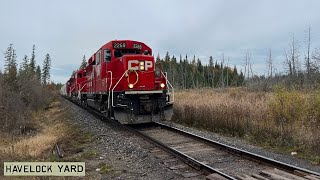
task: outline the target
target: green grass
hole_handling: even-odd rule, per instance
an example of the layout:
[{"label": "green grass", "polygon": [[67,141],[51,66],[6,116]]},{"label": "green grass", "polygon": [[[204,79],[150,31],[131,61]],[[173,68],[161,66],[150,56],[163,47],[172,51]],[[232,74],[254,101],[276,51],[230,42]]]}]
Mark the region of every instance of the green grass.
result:
[{"label": "green grass", "polygon": [[94,158],[98,156],[98,152],[95,150],[90,150],[86,151],[82,153],[81,154],[81,158],[86,159]]},{"label": "green grass", "polygon": [[100,171],[99,171],[101,174],[105,174],[110,172],[113,171],[112,168],[112,166],[104,163],[100,163],[102,164],[99,164]]}]

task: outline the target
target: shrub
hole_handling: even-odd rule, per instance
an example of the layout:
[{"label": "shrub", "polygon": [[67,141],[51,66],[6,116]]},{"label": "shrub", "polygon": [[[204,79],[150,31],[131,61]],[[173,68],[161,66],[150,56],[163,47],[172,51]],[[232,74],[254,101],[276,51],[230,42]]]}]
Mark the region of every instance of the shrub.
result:
[{"label": "shrub", "polygon": [[276,128],[279,128],[280,134],[280,140],[285,140],[293,139],[292,137],[294,132],[294,128],[299,127],[306,117],[306,114],[308,110],[306,97],[301,93],[294,91],[290,91],[281,86],[275,87],[274,97],[269,101],[268,108],[269,112],[268,113],[270,119],[275,122]]},{"label": "shrub", "polygon": [[21,132],[27,124],[31,123],[31,115],[32,111],[35,111],[45,107],[49,102],[51,95],[49,91],[44,87],[34,78],[27,78],[24,76],[18,76],[15,83],[6,83],[4,75],[0,74],[0,88],[1,86],[0,95],[0,125],[1,127],[0,131],[5,132],[9,132],[14,134],[21,133]]}]

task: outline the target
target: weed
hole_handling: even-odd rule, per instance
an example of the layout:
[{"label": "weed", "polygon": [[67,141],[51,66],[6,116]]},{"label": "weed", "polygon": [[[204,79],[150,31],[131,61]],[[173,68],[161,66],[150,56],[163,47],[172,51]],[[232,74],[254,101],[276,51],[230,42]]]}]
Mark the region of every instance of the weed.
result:
[{"label": "weed", "polygon": [[81,158],[87,159],[97,157],[98,155],[97,151],[95,150],[89,150],[87,151],[86,151],[81,154]]},{"label": "weed", "polygon": [[100,163],[99,166],[100,171],[99,172],[103,174],[108,173],[112,171],[112,166],[110,165],[108,165],[104,163]]}]

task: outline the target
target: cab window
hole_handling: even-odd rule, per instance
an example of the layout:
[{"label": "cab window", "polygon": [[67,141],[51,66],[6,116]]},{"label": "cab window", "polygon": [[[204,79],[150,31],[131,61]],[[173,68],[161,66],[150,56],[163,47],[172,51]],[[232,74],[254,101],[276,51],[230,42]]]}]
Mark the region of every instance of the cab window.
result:
[{"label": "cab window", "polygon": [[97,54],[96,52],[96,65],[99,65],[100,63],[101,52],[100,50]]},{"label": "cab window", "polygon": [[140,50],[130,49],[118,49],[114,51],[114,55],[116,58],[121,57],[126,54],[142,54]]},{"label": "cab window", "polygon": [[82,78],[82,74],[80,73],[78,73],[78,78]]},{"label": "cab window", "polygon": [[111,60],[111,51],[109,49],[105,49],[104,52],[104,58],[105,62],[110,62]]}]

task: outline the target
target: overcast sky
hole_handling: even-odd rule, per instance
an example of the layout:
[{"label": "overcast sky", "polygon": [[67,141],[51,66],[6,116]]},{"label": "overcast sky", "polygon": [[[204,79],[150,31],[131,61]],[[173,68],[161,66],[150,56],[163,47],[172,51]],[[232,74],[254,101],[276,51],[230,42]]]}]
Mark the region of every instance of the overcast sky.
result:
[{"label": "overcast sky", "polygon": [[[199,1],[193,0],[161,0],[156,1],[142,0],[131,1],[127,0],[110,1],[102,0],[53,0],[0,0],[0,51],[2,55],[11,42],[17,51],[19,63],[25,54],[30,57],[32,45],[36,44],[36,59],[38,64],[42,64],[45,54],[50,53],[52,61],[51,79],[57,82],[65,82],[75,68],[79,67],[83,55],[90,56],[101,46],[111,40],[118,39],[130,39],[144,42],[152,48],[155,56],[159,53],[162,58],[167,51],[172,55],[178,56],[187,54],[190,58],[195,55],[201,59],[203,63],[207,63],[210,55],[220,61],[223,53],[230,60],[229,64],[236,65],[239,69],[243,68],[245,51],[250,51],[252,56],[253,72],[260,74],[266,73],[265,61],[270,47],[271,48],[278,73],[283,71],[283,56],[293,33],[300,43],[301,59],[304,55],[306,30],[311,26],[312,40],[312,48],[320,47],[320,15],[319,11],[320,1],[288,0],[244,0],[240,1],[232,0],[203,0]],[[3,67],[4,56],[0,55],[0,67]]]}]

